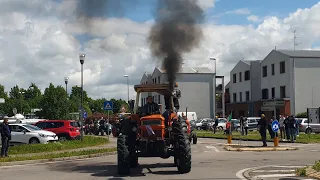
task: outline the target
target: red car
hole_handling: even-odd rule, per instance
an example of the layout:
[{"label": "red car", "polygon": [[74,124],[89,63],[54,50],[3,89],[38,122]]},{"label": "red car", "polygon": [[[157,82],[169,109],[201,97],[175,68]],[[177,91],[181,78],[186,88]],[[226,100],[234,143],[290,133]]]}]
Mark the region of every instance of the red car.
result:
[{"label": "red car", "polygon": [[35,126],[39,127],[39,128],[53,132],[58,136],[60,141],[78,139],[80,139],[80,126],[78,122],[74,120],[43,120],[45,121],[40,121],[36,123],[35,122]]}]

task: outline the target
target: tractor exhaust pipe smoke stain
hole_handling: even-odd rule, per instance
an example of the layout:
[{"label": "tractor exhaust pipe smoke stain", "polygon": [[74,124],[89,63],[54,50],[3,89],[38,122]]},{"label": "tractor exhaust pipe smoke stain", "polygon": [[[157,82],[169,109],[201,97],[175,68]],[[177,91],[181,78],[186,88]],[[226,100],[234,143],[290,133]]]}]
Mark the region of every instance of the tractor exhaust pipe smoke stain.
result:
[{"label": "tractor exhaust pipe smoke stain", "polygon": [[198,23],[202,21],[204,16],[203,11],[198,5],[196,0],[158,0],[158,5],[155,19],[155,23],[152,27],[149,34],[149,40],[152,54],[158,58],[162,61],[162,68],[166,71],[167,75],[168,81],[173,91],[173,86],[176,80],[176,75],[180,69],[182,62],[182,57],[183,53],[187,53],[192,51],[192,49],[198,46],[202,37],[202,32],[200,27]]}]

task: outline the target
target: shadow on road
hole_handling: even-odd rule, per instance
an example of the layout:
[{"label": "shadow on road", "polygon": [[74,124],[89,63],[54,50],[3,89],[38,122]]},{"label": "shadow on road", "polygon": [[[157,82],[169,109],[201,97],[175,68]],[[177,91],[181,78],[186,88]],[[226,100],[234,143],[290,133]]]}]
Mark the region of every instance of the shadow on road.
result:
[{"label": "shadow on road", "polygon": [[[111,177],[107,180],[122,180],[123,178],[128,176],[119,176],[117,172],[117,167],[116,163],[100,163],[96,164],[88,163],[82,164],[80,165],[75,162],[66,162],[62,164],[55,164],[49,165],[49,169],[52,171],[71,172],[84,173],[88,173],[92,175],[90,176],[101,177]],[[137,177],[146,176],[146,174],[166,175],[170,175],[179,174],[179,173],[173,163],[157,163],[155,164],[142,164],[140,165],[136,168],[131,168],[131,173],[128,177]],[[171,168],[172,166],[172,170],[161,170],[157,171],[157,168]],[[145,172],[142,171],[145,170]]]}]

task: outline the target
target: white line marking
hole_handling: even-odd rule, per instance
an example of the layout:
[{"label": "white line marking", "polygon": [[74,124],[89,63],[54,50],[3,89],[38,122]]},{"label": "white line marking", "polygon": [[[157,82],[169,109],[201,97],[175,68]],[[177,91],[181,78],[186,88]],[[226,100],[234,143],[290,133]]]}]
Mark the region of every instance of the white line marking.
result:
[{"label": "white line marking", "polygon": [[297,170],[256,170],[251,172],[256,173],[270,172],[294,172]]},{"label": "white line marking", "polygon": [[256,179],[257,178],[264,178],[279,177],[292,177],[297,175],[295,174],[271,174],[267,175],[260,175],[252,177]]},{"label": "white line marking", "polygon": [[243,174],[245,172],[252,169],[253,168],[245,168],[247,169],[243,169],[237,172],[236,175],[239,179],[243,180],[247,180],[248,179],[244,177]]},{"label": "white line marking", "polygon": [[221,152],[214,146],[206,146],[206,148],[210,149],[214,149],[215,152]]},{"label": "white line marking", "polygon": [[270,166],[272,167],[285,168],[301,168],[306,166],[292,166],[288,165],[290,166]]}]

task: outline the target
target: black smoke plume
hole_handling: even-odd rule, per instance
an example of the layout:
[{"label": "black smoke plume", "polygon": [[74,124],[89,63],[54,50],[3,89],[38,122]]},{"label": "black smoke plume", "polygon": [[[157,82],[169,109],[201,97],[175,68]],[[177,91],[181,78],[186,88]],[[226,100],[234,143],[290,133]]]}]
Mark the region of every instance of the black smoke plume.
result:
[{"label": "black smoke plume", "polygon": [[190,51],[197,46],[198,46],[202,37],[202,32],[199,23],[204,19],[203,11],[198,5],[196,0],[158,0],[158,5],[155,20],[156,23],[152,26],[149,36],[150,45],[153,55],[161,59],[162,61],[162,65],[167,74],[168,81],[172,88],[176,79],[176,75],[180,68],[182,63],[182,54]]}]

